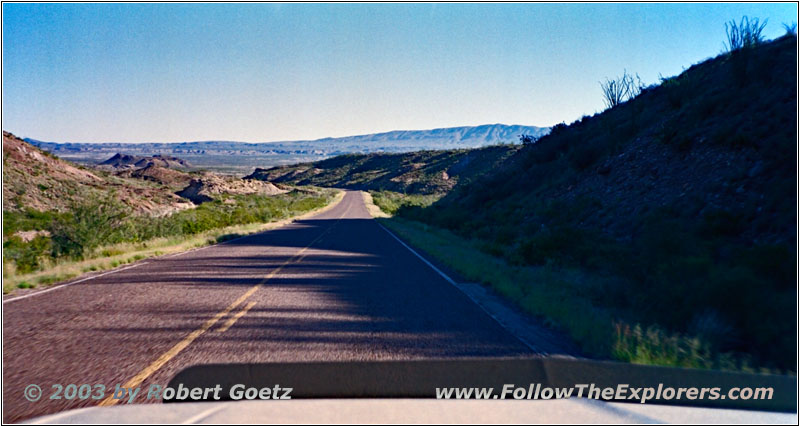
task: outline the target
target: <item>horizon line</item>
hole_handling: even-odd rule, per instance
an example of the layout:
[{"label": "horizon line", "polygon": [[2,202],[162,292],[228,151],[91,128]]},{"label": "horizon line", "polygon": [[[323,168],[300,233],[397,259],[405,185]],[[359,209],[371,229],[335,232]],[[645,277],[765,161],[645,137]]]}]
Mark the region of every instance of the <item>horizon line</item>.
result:
[{"label": "horizon line", "polygon": [[3,132],[7,132],[23,140],[31,140],[42,143],[57,144],[63,145],[64,144],[170,144],[203,143],[216,142],[229,143],[260,144],[291,143],[315,142],[332,139],[338,139],[371,136],[375,136],[399,132],[419,132],[440,130],[462,128],[474,128],[483,126],[530,127],[528,128],[548,129],[553,127],[551,126],[525,125],[519,124],[489,123],[487,124],[456,126],[440,127],[425,129],[395,129],[387,131],[359,134],[339,136],[331,136],[311,139],[261,141],[252,142],[248,141],[226,140],[217,139],[199,140],[169,141],[142,141],[132,142],[110,141],[97,142],[63,141],[62,142],[41,140],[28,136],[20,136],[13,132],[4,129]]}]

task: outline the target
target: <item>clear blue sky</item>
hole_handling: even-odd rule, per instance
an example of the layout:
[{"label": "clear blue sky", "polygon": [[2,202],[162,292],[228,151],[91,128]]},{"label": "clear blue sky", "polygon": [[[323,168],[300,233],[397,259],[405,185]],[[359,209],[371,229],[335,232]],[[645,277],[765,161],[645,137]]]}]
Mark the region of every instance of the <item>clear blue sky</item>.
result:
[{"label": "clear blue sky", "polygon": [[20,135],[49,141],[120,142],[212,140],[267,141],[342,136],[400,129],[419,129],[492,123],[551,125],[603,110],[598,81],[626,70],[636,72],[648,83],[656,82],[660,74],[673,76],[692,64],[722,52],[726,21],[745,15],[770,19],[765,31],[769,39],[785,33],[781,23],[797,22],[796,4],[278,4],[41,4],[3,4],[3,129]]}]

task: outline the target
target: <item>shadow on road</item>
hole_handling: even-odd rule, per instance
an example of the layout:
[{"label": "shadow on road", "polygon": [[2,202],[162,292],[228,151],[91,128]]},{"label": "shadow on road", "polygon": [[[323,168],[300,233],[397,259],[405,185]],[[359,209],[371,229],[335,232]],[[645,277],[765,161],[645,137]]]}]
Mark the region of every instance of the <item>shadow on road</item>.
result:
[{"label": "shadow on road", "polygon": [[[236,295],[256,285],[262,287],[252,299],[257,303],[230,331],[223,334],[209,334],[203,339],[234,347],[239,341],[261,342],[266,350],[269,346],[292,347],[302,352],[305,348],[324,358],[320,347],[341,345],[368,352],[375,357],[400,358],[495,356],[512,356],[531,353],[471,301],[400,245],[371,219],[300,220],[292,226],[228,242],[212,249],[196,252],[179,263],[174,260],[155,264],[144,274],[126,279],[129,285],[156,283],[179,291],[183,295],[217,294]],[[174,319],[174,326],[118,325],[94,328],[95,333],[116,334],[130,338],[133,333],[145,342],[156,336],[172,337],[184,328],[183,324],[196,324],[216,314],[222,304],[218,300],[202,298],[183,305],[168,301],[149,301],[143,306],[129,306],[124,310]],[[279,267],[279,273],[265,281],[265,277]],[[298,262],[298,253],[303,250],[302,259]]]}]

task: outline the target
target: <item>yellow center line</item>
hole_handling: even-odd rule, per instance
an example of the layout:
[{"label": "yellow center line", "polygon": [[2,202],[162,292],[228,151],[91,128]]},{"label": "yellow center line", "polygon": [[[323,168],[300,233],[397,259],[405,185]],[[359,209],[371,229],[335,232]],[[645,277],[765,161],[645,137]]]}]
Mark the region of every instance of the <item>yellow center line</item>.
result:
[{"label": "yellow center line", "polygon": [[[296,254],[267,275],[260,283],[254,286],[227,307],[209,319],[199,328],[192,332],[123,385],[124,388],[130,389],[138,387],[143,381],[162,367],[225,316],[252,295],[265,283],[276,275],[286,266],[291,263],[300,261],[305,258],[305,252],[332,229],[332,225],[310,243]],[[253,301],[243,310],[234,317],[233,321],[229,320],[230,325],[224,325],[220,328],[220,332],[228,329],[237,319],[245,314],[255,303]],[[96,406],[112,406],[120,401],[112,396],[107,397]],[[337,219],[337,223],[344,216],[345,212]]]},{"label": "yellow center line", "polygon": [[[130,389],[138,387],[145,379],[151,375],[179,353],[229,312],[258,290],[261,285],[256,285],[249,290],[226,308],[205,322],[202,326],[191,333],[169,350],[163,354],[152,363],[128,381],[123,387]],[[99,406],[110,406],[117,403],[119,400],[109,396],[97,405]]]},{"label": "yellow center line", "polygon": [[247,313],[256,303],[254,300],[246,305],[243,309],[233,316],[228,319],[220,328],[218,328],[216,332],[224,332],[230,328],[236,321]]}]

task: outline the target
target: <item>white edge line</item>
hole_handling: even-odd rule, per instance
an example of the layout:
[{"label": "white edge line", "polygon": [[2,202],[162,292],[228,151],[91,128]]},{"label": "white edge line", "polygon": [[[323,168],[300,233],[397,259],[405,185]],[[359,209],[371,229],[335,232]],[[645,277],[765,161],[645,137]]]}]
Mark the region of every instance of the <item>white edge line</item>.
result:
[{"label": "white edge line", "polygon": [[393,233],[386,228],[381,224],[376,221],[379,226],[411,252],[440,275],[451,284],[457,287],[457,283],[451,278],[418,253],[399,238]]},{"label": "white edge line", "polygon": [[191,253],[218,246],[226,243],[231,242],[253,236],[262,232],[256,232],[251,234],[243,236],[233,239],[217,243],[211,245],[207,245],[172,254],[166,255],[159,258],[165,259],[171,258]]},{"label": "white edge line", "polygon": [[[3,303],[19,300],[48,292],[59,288],[68,286],[103,276],[109,274],[125,270],[149,263],[146,261],[135,265],[107,272],[68,283],[48,288],[48,289],[13,298],[4,299]],[[171,258],[206,249],[213,247],[222,245],[239,240],[255,236],[278,228],[282,228],[284,226],[272,228],[256,232],[221,242],[210,245],[192,249],[185,251],[160,257],[161,259]],[[295,223],[298,218],[290,218],[290,221],[283,226]],[[154,257],[153,259],[158,259],[158,257]]]},{"label": "white edge line", "polygon": [[536,353],[546,354],[537,348],[524,338],[516,334],[511,330],[491,312],[482,305],[479,301],[466,291],[455,281],[435,266],[380,223],[376,221],[376,222],[380,227],[431,268],[440,275],[452,285],[460,291],[472,301],[483,311],[500,325],[504,329]]},{"label": "white edge line", "polygon": [[167,255],[160,258],[164,258],[162,259],[177,257],[177,256],[186,254],[218,246],[223,245],[227,243],[232,242],[261,234],[274,229],[274,228],[254,232],[249,234],[244,235],[233,239],[227,240],[210,245],[208,245],[173,254]]},{"label": "white edge line", "polygon": [[[142,262],[142,263],[115,270],[109,271],[96,275],[65,284],[46,289],[41,291],[18,297],[11,298],[3,300],[3,303],[21,299],[47,292],[59,288],[79,283],[88,280],[100,277],[109,274],[129,269],[149,263],[147,262]],[[243,236],[234,239],[228,240],[211,245],[195,248],[185,251],[160,257],[160,259],[170,258],[206,249],[249,237],[256,235],[268,230],[262,231]],[[152,259],[159,259],[157,256]]]},{"label": "white edge line", "polygon": [[[303,217],[304,215],[311,214],[311,212],[295,217],[287,218],[279,221],[288,221],[286,224],[258,231],[232,239],[217,243],[187,250],[187,251],[180,252],[160,257],[162,259],[171,258],[190,253],[222,245],[239,240],[251,237],[287,226],[295,223],[300,220],[308,219],[312,218],[329,210],[332,209],[340,203],[345,198],[344,197],[335,205],[329,204],[324,207],[319,209],[322,212],[317,212],[307,217]],[[346,189],[341,192],[347,193]]]},{"label": "white edge line", "polygon": [[224,408],[227,404],[219,404],[208,409],[185,420],[180,424],[195,424],[200,421],[215,413]]},{"label": "white edge line", "polygon": [[213,244],[191,249],[185,251],[172,254],[166,255],[159,257],[162,259],[171,258],[218,246],[224,245],[228,243],[259,235],[276,229],[282,228],[293,223],[295,223],[297,218],[291,218],[290,221],[283,225],[278,227],[270,228],[244,235],[233,239],[227,240]]},{"label": "white edge line", "polygon": [[5,299],[3,300],[3,304],[10,302],[27,298],[43,294],[54,290],[97,278],[114,273],[115,273],[134,268],[139,266],[148,264],[148,262],[142,262],[134,265],[129,266],[109,271],[99,274],[81,279],[71,282],[60,285],[55,286],[39,291],[27,294],[22,296]]},{"label": "white edge line", "polygon": [[[204,249],[211,246],[206,246],[204,247],[198,248],[194,248],[189,250],[176,253],[168,255],[161,257],[163,259],[171,258],[190,253],[203,249]],[[217,244],[213,245],[216,246],[216,245]]]},{"label": "white edge line", "polygon": [[[105,272],[100,274],[50,288],[18,297],[4,299],[3,303],[9,302],[26,298],[48,292],[59,288],[68,286],[109,274],[125,270],[149,263],[146,260],[145,262],[119,269]],[[195,248],[185,251],[160,257],[153,257],[153,259],[165,259],[187,254],[217,246],[256,235],[270,230],[262,230],[264,231],[257,232],[239,237],[234,239],[228,240],[211,245]]]}]

